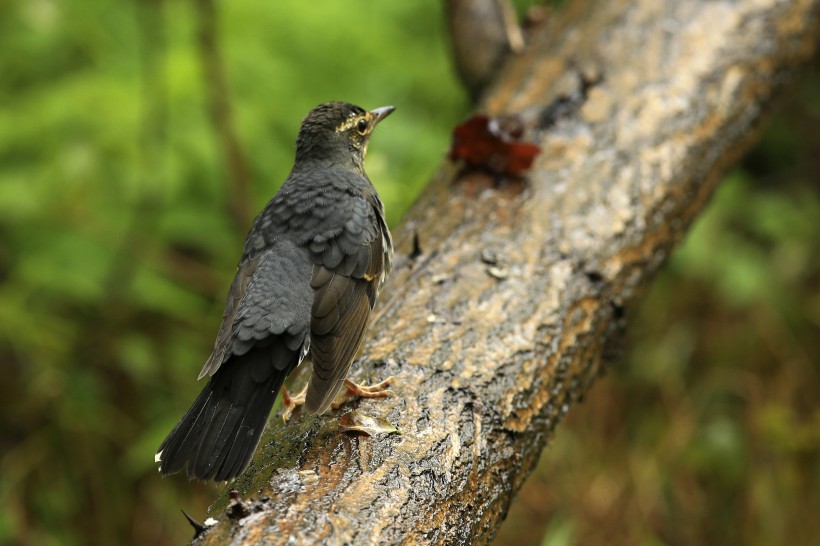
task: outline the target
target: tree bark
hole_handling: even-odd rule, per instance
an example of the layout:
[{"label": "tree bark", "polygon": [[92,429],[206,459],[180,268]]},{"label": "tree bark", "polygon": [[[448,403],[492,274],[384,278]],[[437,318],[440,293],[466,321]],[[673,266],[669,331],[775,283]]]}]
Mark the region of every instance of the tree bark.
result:
[{"label": "tree bark", "polygon": [[[500,181],[446,162],[396,232],[398,263],[383,295],[364,351],[352,371],[358,382],[395,375],[395,398],[357,403],[360,410],[392,421],[402,434],[370,437],[340,433],[334,416],[297,420],[284,427],[274,418],[250,469],[233,485],[242,501],[230,500],[226,490],[210,511],[218,521],[199,540],[206,544],[479,544],[488,542],[563,415],[578,401],[616,353],[627,305],[632,304],[707,201],[724,172],[750,144],[765,114],[795,71],[813,53],[820,16],[820,0],[677,1],[574,0],[531,31],[525,52],[508,60],[480,107],[491,115],[516,112],[543,150],[525,181]],[[422,254],[410,257],[415,236]]]}]

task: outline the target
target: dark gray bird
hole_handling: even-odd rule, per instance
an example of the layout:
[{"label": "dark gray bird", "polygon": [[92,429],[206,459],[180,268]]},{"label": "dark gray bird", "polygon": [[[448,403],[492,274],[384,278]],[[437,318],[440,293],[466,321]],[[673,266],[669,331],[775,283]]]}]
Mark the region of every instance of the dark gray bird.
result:
[{"label": "dark gray bird", "polygon": [[249,234],[229,294],[213,350],[199,377],[211,376],[202,392],[159,448],[156,458],[162,475],[177,472],[187,464],[188,479],[225,481],[237,477],[248,465],[284,380],[309,354],[314,367],[304,401],[305,410],[316,415],[327,411],[344,382],[347,372],[361,344],[371,311],[392,265],[392,239],[385,222],[383,206],[363,167],[369,139],[376,125],[395,109],[390,106],[368,111],[350,104],[333,101],[314,108],[303,121],[297,138],[295,163],[285,183],[255,220]]}]

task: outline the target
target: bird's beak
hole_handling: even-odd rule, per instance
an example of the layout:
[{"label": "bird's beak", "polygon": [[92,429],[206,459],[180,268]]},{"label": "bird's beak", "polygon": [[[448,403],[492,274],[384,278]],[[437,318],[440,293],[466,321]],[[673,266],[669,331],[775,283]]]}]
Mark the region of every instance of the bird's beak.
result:
[{"label": "bird's beak", "polygon": [[384,106],[370,111],[370,114],[374,116],[374,125],[377,124],[395,110],[395,107],[391,106]]}]

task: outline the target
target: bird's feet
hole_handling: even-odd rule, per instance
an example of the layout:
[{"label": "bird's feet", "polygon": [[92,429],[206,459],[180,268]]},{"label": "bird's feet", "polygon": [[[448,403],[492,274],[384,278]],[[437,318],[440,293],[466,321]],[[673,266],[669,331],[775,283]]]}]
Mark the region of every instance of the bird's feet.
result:
[{"label": "bird's feet", "polygon": [[307,386],[299,393],[294,396],[291,396],[284,384],[281,389],[283,405],[285,409],[282,416],[284,423],[287,423],[296,409],[304,405],[308,388]]},{"label": "bird's feet", "polygon": [[[331,406],[332,410],[336,410],[353,397],[370,398],[381,398],[395,395],[394,391],[385,388],[396,379],[391,376],[380,382],[372,385],[364,385],[355,383],[347,379],[343,380],[346,390],[338,395]],[[297,409],[304,405],[308,388],[307,386],[299,393],[295,395],[291,395],[283,384],[281,392],[284,409],[282,417],[285,424],[287,423]]]},{"label": "bird's feet", "polygon": [[335,410],[339,408],[351,398],[357,396],[363,398],[380,398],[396,395],[393,391],[385,387],[395,380],[392,376],[380,382],[372,385],[361,385],[347,379],[344,380],[344,384],[347,390],[336,397],[331,407]]}]

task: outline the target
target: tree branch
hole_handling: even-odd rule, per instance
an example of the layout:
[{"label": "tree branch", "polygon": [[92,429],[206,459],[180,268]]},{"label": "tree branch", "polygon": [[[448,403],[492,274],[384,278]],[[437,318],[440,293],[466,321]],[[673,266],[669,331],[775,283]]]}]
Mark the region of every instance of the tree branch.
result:
[{"label": "tree branch", "polygon": [[241,233],[249,228],[253,216],[250,211],[250,179],[248,166],[238,138],[233,126],[232,115],[228,86],[218,41],[216,5],[213,0],[196,0],[195,6],[199,17],[199,27],[198,32],[203,70],[212,122],[225,162],[229,193],[231,197],[230,210],[235,225]]},{"label": "tree branch", "polygon": [[[250,470],[234,484],[243,502],[222,495],[210,512],[218,521],[200,540],[206,544],[350,544],[407,543],[471,544],[488,542],[561,417],[582,397],[621,338],[624,307],[635,300],[708,199],[723,173],[749,145],[763,115],[801,61],[811,56],[817,34],[820,0],[647,2],[575,0],[533,31],[524,53],[509,60],[482,105],[491,115],[517,111],[543,149],[525,183],[500,183],[481,173],[460,174],[457,167],[445,163],[395,235],[401,256],[365,350],[354,369],[357,380],[395,375],[397,398],[360,402],[359,408],[394,422],[403,434],[370,438],[340,434],[331,416],[270,427]],[[418,235],[422,256],[409,260],[414,233]],[[576,101],[575,109],[555,109],[569,97]]]}]

